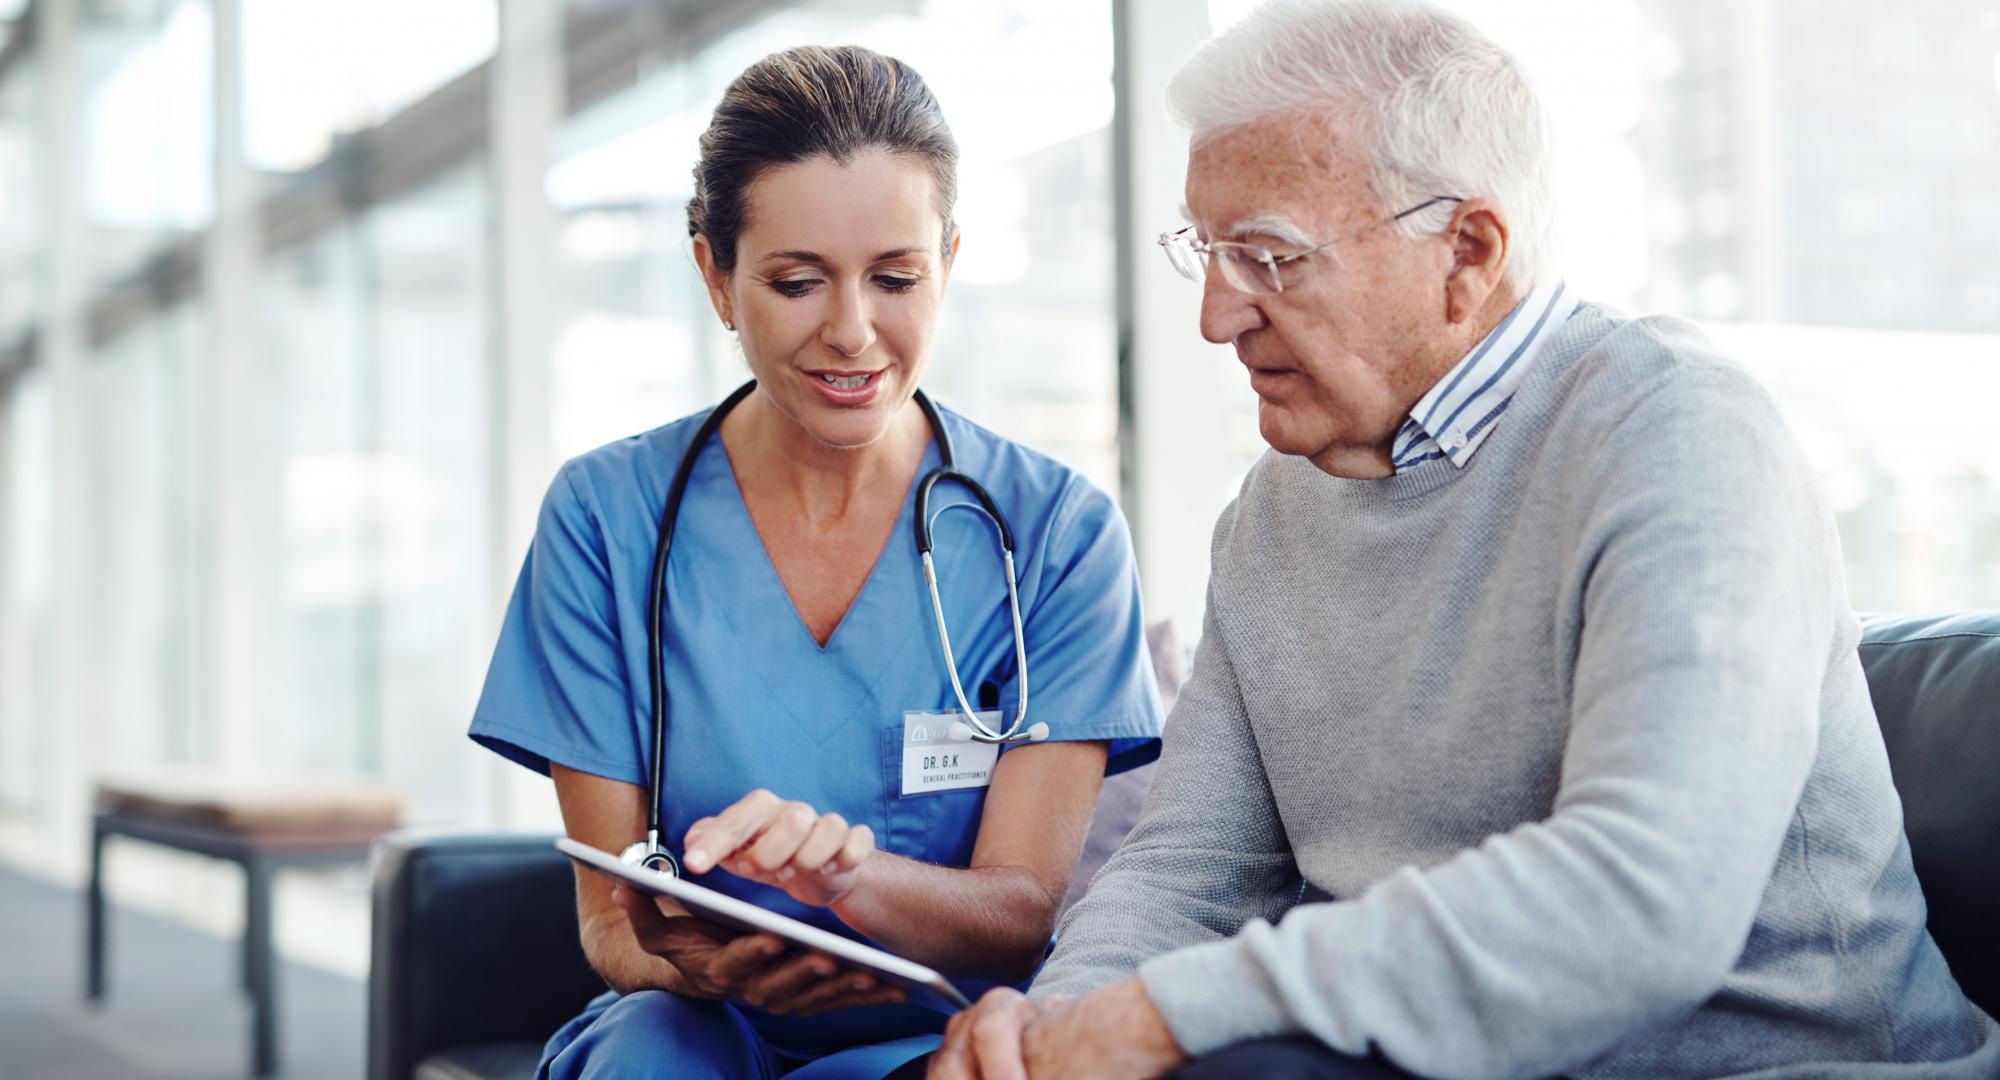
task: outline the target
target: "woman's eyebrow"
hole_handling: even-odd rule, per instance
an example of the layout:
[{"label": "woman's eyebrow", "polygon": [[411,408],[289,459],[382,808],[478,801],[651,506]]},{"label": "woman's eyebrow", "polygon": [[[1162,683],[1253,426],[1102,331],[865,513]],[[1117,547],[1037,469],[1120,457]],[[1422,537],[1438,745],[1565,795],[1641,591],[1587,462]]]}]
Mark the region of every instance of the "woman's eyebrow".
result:
[{"label": "woman's eyebrow", "polygon": [[795,261],[811,263],[822,266],[829,265],[829,261],[824,256],[812,251],[800,249],[793,249],[766,253],[758,262],[767,263],[775,261]]},{"label": "woman's eyebrow", "polygon": [[[813,251],[801,249],[791,249],[767,253],[759,260],[760,264],[775,261],[794,261],[810,263],[821,266],[831,266],[831,261],[825,256]],[[904,246],[880,252],[872,258],[870,262],[882,262],[922,253],[927,249],[911,246]]]}]

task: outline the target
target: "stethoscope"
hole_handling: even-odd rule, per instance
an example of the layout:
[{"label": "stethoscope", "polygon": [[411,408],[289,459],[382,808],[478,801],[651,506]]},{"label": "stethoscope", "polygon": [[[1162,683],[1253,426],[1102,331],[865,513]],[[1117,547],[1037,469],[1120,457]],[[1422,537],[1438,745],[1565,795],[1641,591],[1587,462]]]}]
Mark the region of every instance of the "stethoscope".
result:
[{"label": "stethoscope", "polygon": [[[916,541],[937,627],[942,656],[961,714],[948,728],[951,740],[1001,744],[1047,739],[1049,726],[1039,722],[1023,730],[1028,707],[1028,672],[1017,586],[1013,536],[1000,509],[983,486],[956,468],[953,447],[933,403],[921,389],[913,396],[926,417],[942,464],[924,476],[917,487],[915,515]],[[995,731],[984,722],[968,702],[951,648],[933,557],[933,523],[946,511],[961,508],[982,513],[995,528],[1001,546],[1013,637],[1018,696],[1014,722],[1004,731]],[[684,492],[698,455],[730,412],[758,386],[754,379],[735,390],[706,417],[679,460],[665,503],[651,569],[647,616],[652,738],[648,791],[646,838],[627,846],[620,860],[679,876],[679,864],[660,842],[666,712],[664,647],[667,568],[675,526]],[[930,513],[931,490],[944,481],[955,481],[973,495],[978,504],[955,503]]]}]

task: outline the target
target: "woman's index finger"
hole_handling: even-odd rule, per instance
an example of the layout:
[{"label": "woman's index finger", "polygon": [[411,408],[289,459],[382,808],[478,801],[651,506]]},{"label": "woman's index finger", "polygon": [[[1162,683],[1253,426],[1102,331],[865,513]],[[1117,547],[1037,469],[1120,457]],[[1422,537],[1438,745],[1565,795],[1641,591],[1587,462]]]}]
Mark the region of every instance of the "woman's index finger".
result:
[{"label": "woman's index finger", "polygon": [[758,789],[743,797],[719,814],[696,823],[684,838],[683,863],[691,873],[702,873],[711,869],[754,837],[767,825],[784,803],[767,790]]}]

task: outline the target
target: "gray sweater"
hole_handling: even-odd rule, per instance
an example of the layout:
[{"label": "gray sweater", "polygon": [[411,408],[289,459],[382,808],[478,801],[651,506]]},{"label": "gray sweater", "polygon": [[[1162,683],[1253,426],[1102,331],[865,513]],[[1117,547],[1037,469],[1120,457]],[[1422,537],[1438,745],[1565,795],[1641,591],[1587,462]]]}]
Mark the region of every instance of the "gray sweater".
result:
[{"label": "gray sweater", "polygon": [[[1067,919],[1033,996],[1077,995],[1136,970],[1179,1041],[1196,1055],[1247,1038],[1298,1032],[1435,1077],[2000,1076],[2000,1028],[1965,1000],[1932,941],[1856,648],[1859,626],[1845,604],[1838,541],[1806,466],[1763,389],[1683,322],[1625,317],[1585,304],[1549,344],[1485,446],[1462,470],[1442,460],[1375,482],[1332,478],[1302,459],[1266,453],[1214,530],[1207,622],[1142,819]],[[1333,899],[1301,904],[1302,883]]]}]

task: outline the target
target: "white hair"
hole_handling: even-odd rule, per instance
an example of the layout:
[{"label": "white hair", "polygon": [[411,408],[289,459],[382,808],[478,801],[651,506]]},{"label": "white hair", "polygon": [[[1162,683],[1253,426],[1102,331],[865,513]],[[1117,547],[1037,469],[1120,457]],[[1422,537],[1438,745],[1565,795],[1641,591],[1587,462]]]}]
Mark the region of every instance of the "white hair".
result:
[{"label": "white hair", "polygon": [[[1466,20],[1417,0],[1267,0],[1236,26],[1205,44],[1175,75],[1168,88],[1170,110],[1190,130],[1196,145],[1249,123],[1292,112],[1325,117],[1341,132],[1372,140],[1373,183],[1385,213],[1400,212],[1435,196],[1491,197],[1506,211],[1511,228],[1505,278],[1523,293],[1549,271],[1555,248],[1549,122],[1514,58]],[[1397,222],[1407,236],[1441,230],[1455,206],[1445,203]]]}]

